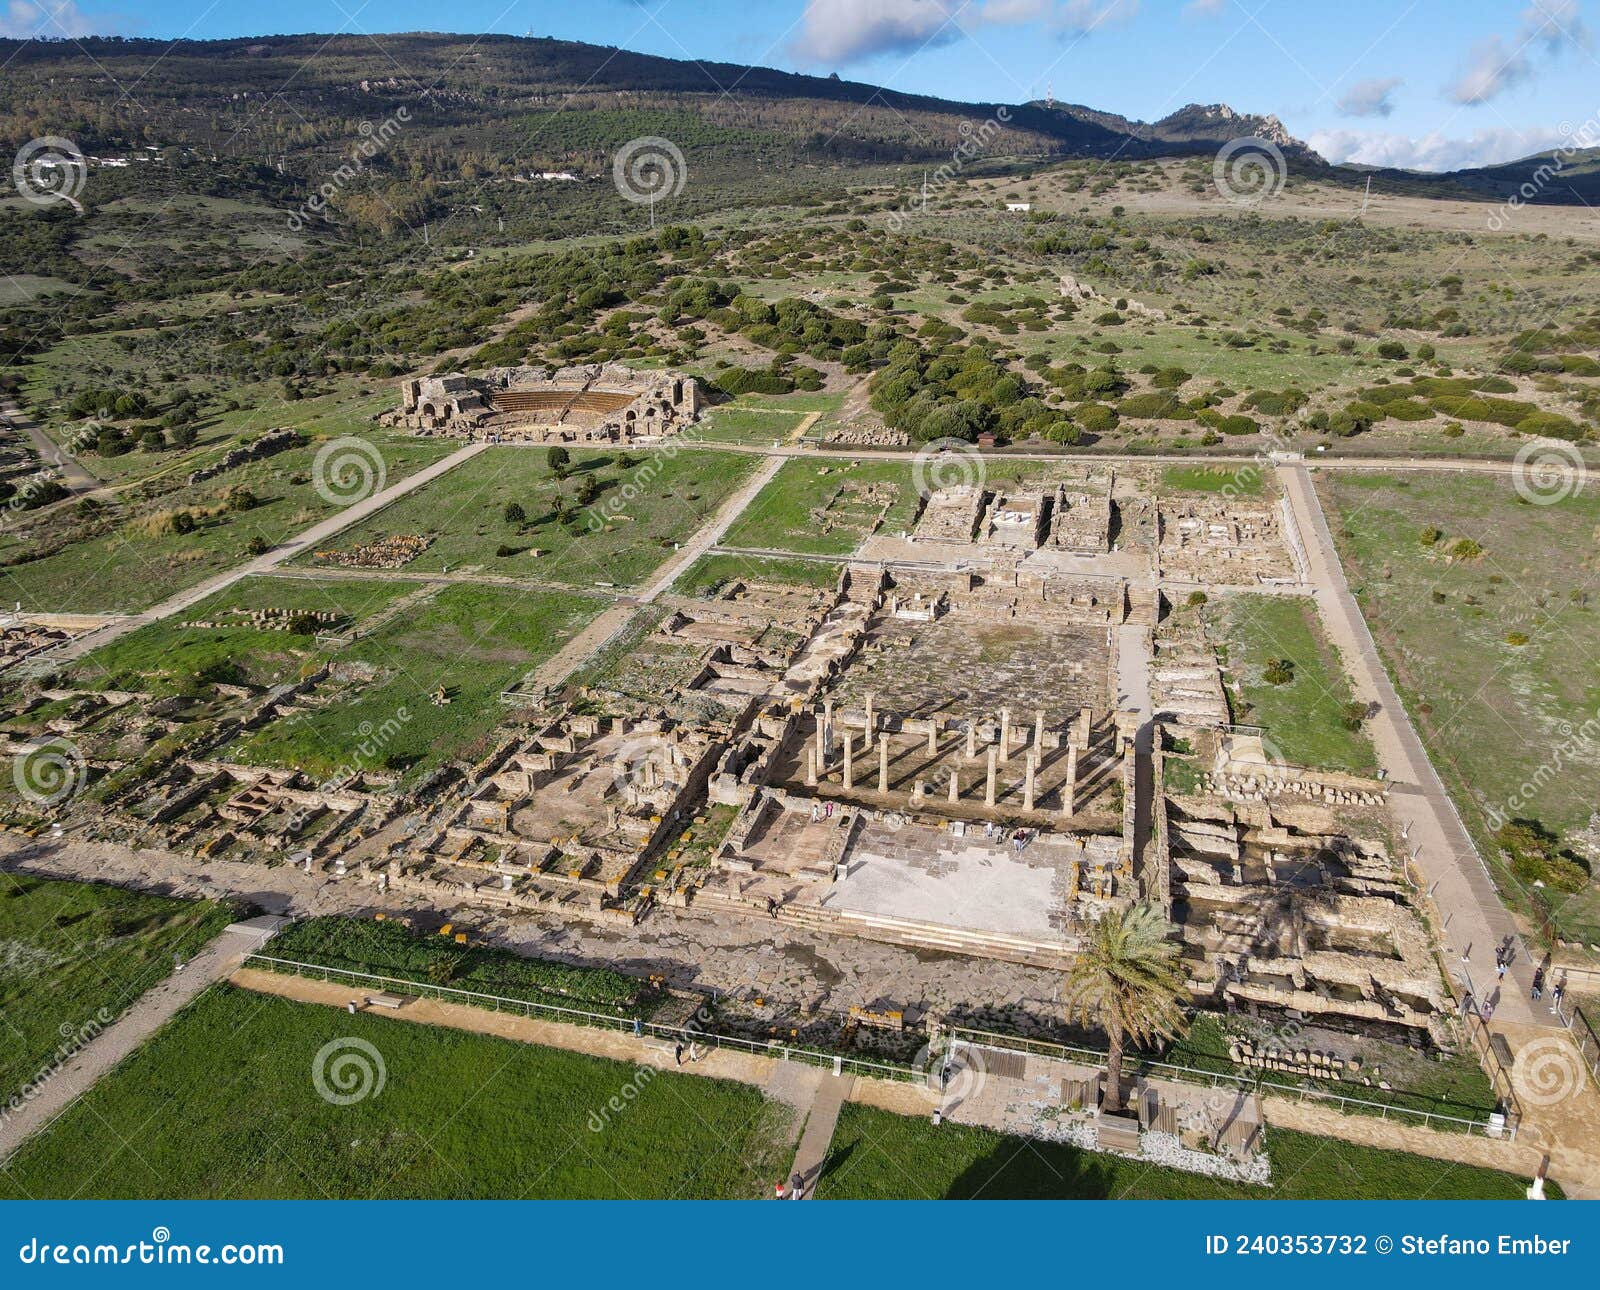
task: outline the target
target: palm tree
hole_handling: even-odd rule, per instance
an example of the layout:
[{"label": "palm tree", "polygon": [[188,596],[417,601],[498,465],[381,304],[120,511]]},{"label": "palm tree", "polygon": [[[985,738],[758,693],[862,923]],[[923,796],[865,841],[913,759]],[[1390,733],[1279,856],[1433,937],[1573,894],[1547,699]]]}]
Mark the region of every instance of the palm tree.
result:
[{"label": "palm tree", "polygon": [[1172,927],[1154,905],[1142,904],[1110,911],[1088,929],[1084,944],[1067,975],[1065,992],[1069,1013],[1105,1031],[1109,1044],[1104,1110],[1116,1114],[1122,1107],[1121,1077],[1125,1042],[1143,1043],[1176,1037],[1189,1027],[1185,1009],[1189,994]]}]

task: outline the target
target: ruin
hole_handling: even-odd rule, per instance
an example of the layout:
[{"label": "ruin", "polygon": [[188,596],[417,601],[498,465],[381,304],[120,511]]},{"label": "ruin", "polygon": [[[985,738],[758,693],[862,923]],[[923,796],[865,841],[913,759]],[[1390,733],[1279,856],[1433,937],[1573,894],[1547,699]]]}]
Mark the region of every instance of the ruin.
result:
[{"label": "ruin", "polygon": [[[359,762],[329,782],[230,760],[230,740],[360,693],[377,671],[338,656],[346,626],[327,613],[240,609],[184,624],[201,629],[314,630],[331,646],[330,661],[269,689],[219,683],[202,696],[42,690],[14,719],[35,738],[67,732],[87,750],[90,775],[107,777],[101,824],[158,846],[243,860],[292,854],[330,874],[422,898],[599,920],[648,918],[678,908],[721,919],[777,919],[818,932],[1055,969],[1070,963],[1085,929],[1108,910],[1148,900],[1176,924],[1195,1002],[1242,1023],[1276,1015],[1447,1046],[1454,1016],[1402,859],[1391,854],[1387,784],[1358,776],[1282,763],[1261,731],[1233,725],[1216,649],[1197,614],[1165,612],[1195,585],[1226,591],[1299,579],[1296,540],[1279,506],[1261,498],[1158,498],[1147,476],[1073,465],[1048,478],[935,490],[899,537],[881,532],[896,486],[841,479],[810,515],[815,528],[868,534],[831,580],[816,586],[731,576],[697,596],[663,593],[570,685],[508,689],[495,730],[472,754],[415,780]],[[459,402],[431,432],[503,434],[493,399],[533,380],[411,386],[413,415],[447,393]],[[402,568],[429,540],[405,535],[317,558],[345,568]],[[127,776],[128,758],[185,729],[207,733]],[[1237,1031],[1241,1064],[1295,1062]],[[399,615],[438,589],[428,583],[379,612]],[[577,369],[583,390],[602,386],[600,369]],[[420,701],[449,705],[442,682]]]},{"label": "ruin", "polygon": [[697,421],[705,401],[696,379],[671,373],[637,371],[614,363],[552,369],[533,367],[492,368],[480,376],[459,373],[403,380],[399,408],[381,415],[379,423],[431,434],[501,443],[613,443],[652,442],[680,432]]}]

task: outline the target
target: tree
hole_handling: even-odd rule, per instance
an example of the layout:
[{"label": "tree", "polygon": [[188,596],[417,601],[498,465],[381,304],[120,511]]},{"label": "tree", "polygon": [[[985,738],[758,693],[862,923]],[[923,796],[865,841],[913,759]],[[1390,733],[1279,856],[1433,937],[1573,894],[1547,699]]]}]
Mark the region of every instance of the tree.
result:
[{"label": "tree", "polygon": [[1106,912],[1089,930],[1077,958],[1067,974],[1064,996],[1072,1016],[1101,1028],[1108,1038],[1107,1085],[1103,1109],[1114,1114],[1122,1108],[1121,1078],[1125,1044],[1130,1041],[1141,1044],[1175,1037],[1188,1028],[1185,1006],[1189,995],[1172,927],[1154,906],[1143,904]]},{"label": "tree", "polygon": [[523,508],[516,500],[507,503],[504,509],[504,521],[509,524],[520,525],[525,522],[526,516]]},{"label": "tree", "polygon": [[553,446],[548,449],[546,456],[546,462],[552,474],[559,478],[564,478],[570,465],[570,454],[566,448],[559,446]]}]

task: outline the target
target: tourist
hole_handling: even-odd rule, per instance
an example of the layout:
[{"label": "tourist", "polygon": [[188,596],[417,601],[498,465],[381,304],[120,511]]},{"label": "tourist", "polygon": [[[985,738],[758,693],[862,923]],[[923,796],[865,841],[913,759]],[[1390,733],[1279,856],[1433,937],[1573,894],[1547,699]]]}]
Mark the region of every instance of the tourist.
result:
[{"label": "tourist", "polygon": [[1554,1014],[1559,1015],[1559,1008],[1564,992],[1564,985],[1561,981],[1553,984],[1551,992],[1552,1005],[1550,1011]]},{"label": "tourist", "polygon": [[790,1199],[796,1200],[803,1199],[804,1185],[804,1181],[800,1173],[797,1172],[792,1175],[790,1190]]},{"label": "tourist", "polygon": [[1535,971],[1532,982],[1531,997],[1534,1000],[1542,999],[1545,976],[1543,968],[1540,968]]},{"label": "tourist", "polygon": [[680,1067],[683,1063],[685,1048],[684,1044],[680,1041],[675,1046],[675,1064]]},{"label": "tourist", "polygon": [[778,903],[775,898],[768,896],[766,902],[767,912],[771,918],[776,919],[778,915]]},{"label": "tourist", "polygon": [[1503,979],[1507,975],[1508,965],[1503,958],[1497,960],[1496,971],[1497,978]]}]

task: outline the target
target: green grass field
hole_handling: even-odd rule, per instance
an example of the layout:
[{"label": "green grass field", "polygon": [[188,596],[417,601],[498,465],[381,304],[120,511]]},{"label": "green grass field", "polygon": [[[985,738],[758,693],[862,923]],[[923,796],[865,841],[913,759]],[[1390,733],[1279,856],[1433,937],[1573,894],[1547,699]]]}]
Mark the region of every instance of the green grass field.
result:
[{"label": "green grass field", "polygon": [[[635,585],[671,556],[674,546],[693,535],[760,462],[754,455],[706,451],[610,453],[572,451],[570,476],[563,481],[551,474],[544,449],[503,446],[489,449],[329,543],[332,548],[345,549],[392,534],[434,535],[432,545],[406,567],[410,572],[479,570],[579,586],[596,584]],[[601,491],[587,506],[578,500],[586,479],[593,479]],[[506,520],[505,511],[512,502],[523,508],[524,521]],[[556,511],[564,503],[571,515],[564,523]],[[315,564],[310,554],[299,563]]]},{"label": "green grass field", "polygon": [[1266,491],[1267,470],[1252,462],[1245,462],[1236,468],[1213,466],[1169,466],[1162,471],[1159,488],[1165,492],[1220,493],[1241,497],[1258,497]]},{"label": "green grass field", "polygon": [[[1404,476],[1329,471],[1321,475],[1321,487],[1349,578],[1403,699],[1483,855],[1496,864],[1500,854],[1488,837],[1501,819],[1535,818],[1569,844],[1588,826],[1600,786],[1592,752],[1600,684],[1592,659],[1600,656],[1600,620],[1594,588],[1594,536],[1600,529],[1600,495],[1591,487],[1549,505],[1534,505],[1520,499],[1509,478],[1408,473]],[[1574,939],[1600,943],[1600,887],[1594,883],[1573,899],[1554,892],[1558,924]],[[1503,887],[1514,899],[1526,896],[1504,873]]]},{"label": "green grass field", "polygon": [[59,1049],[77,1035],[91,1037],[133,1003],[143,991],[172,971],[174,954],[189,959],[234,918],[231,910],[214,902],[182,900],[139,893],[112,886],[50,880],[8,872],[0,874],[0,1017],[4,1017],[6,1041],[0,1048],[0,1102],[5,1102],[52,1064]]},{"label": "green grass field", "polygon": [[[1237,723],[1262,726],[1282,757],[1293,764],[1363,773],[1376,771],[1376,756],[1364,732],[1345,725],[1344,706],[1354,697],[1342,665],[1320,629],[1314,603],[1307,598],[1258,595],[1219,597],[1207,610],[1218,637],[1226,643],[1227,681]],[[1292,666],[1292,680],[1276,685],[1264,676],[1273,660],[1287,660]]]},{"label": "green grass field", "polygon": [[[897,533],[910,527],[919,507],[911,461],[830,459],[787,461],[747,508],[723,538],[723,546],[843,556],[852,553],[868,535],[884,500],[890,503],[878,532]],[[1061,475],[1061,469],[1049,462],[989,456],[983,460],[984,477],[991,486],[1021,479],[1045,480]],[[893,491],[892,499],[869,501],[859,490],[875,487]],[[826,507],[825,522],[819,523],[812,513]]]},{"label": "green grass field", "polygon": [[[573,1053],[260,995],[218,984],[0,1168],[0,1197],[213,1198],[753,1198],[766,1193],[790,1163],[782,1139],[787,1113],[750,1086],[647,1069]],[[319,1053],[331,1043],[384,1076],[381,1088],[351,1105],[330,1104],[312,1080]],[[325,1083],[340,1070],[324,1055]],[[371,1045],[377,1057],[349,1047],[352,1040]]]},{"label": "green grass field", "polygon": [[[93,530],[61,546],[51,540],[42,520],[10,525],[0,537],[0,597],[37,612],[111,612],[141,609],[247,559],[252,538],[278,545],[345,507],[320,496],[311,477],[320,443],[314,443],[242,466],[194,486],[182,483],[193,464],[179,465],[170,490],[145,503],[128,497],[104,506]],[[383,457],[388,484],[396,483],[446,454],[452,446],[435,440],[366,435]],[[148,513],[187,510],[197,513],[218,507],[223,496],[236,487],[250,490],[258,500],[252,509],[202,515],[194,531],[153,536],[141,526]],[[89,459],[90,469],[99,470],[99,459]]]},{"label": "green grass field", "polygon": [[[349,675],[324,682],[318,692],[325,701],[245,735],[226,749],[227,755],[252,764],[299,767],[318,777],[351,764],[352,750],[378,730],[387,730],[379,762],[418,775],[450,757],[466,754],[502,717],[496,695],[564,645],[603,605],[576,592],[536,591],[477,584],[436,585],[357,579],[252,578],[244,580],[178,616],[141,629],[86,656],[74,671],[77,684],[98,689],[132,685],[159,693],[205,692],[204,677],[226,673],[252,686],[269,687],[307,674],[327,660]],[[185,627],[187,621],[224,621],[228,608],[323,609],[343,617],[336,630],[366,622],[403,597],[419,597],[339,650],[311,636],[243,627]],[[430,697],[443,684],[450,702],[437,706]]]},{"label": "green grass field", "polygon": [[1526,1182],[1508,1174],[1275,1129],[1268,1131],[1268,1153],[1274,1169],[1271,1188],[1240,1185],[1057,1144],[1048,1144],[958,1124],[941,1125],[851,1103],[842,1110],[819,1188],[820,1198],[831,1199],[1521,1199]]},{"label": "green grass field", "polygon": [[731,404],[713,409],[693,431],[695,439],[703,442],[769,445],[775,441],[784,442],[789,439],[806,414],[800,411],[772,408],[760,408]]},{"label": "green grass field", "polygon": [[677,594],[700,598],[730,581],[743,580],[825,589],[834,587],[839,581],[841,565],[831,562],[721,554],[714,554],[700,558],[676,580],[671,589]]}]

